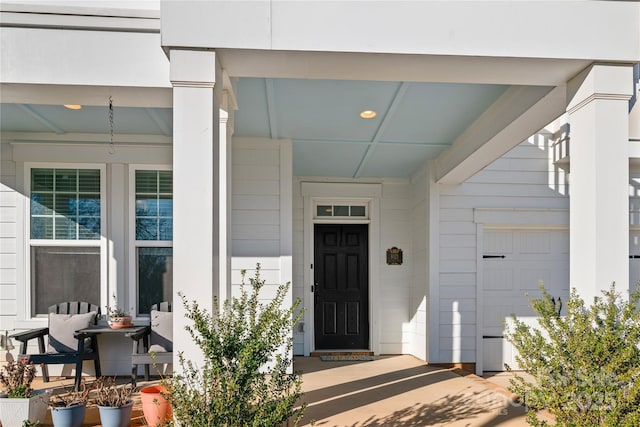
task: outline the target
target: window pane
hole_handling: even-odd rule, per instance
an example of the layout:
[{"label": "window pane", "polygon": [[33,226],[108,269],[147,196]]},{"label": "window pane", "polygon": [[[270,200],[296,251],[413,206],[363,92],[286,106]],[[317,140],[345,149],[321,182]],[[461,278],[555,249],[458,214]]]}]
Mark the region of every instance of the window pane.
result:
[{"label": "window pane", "polygon": [[160,221],[159,240],[164,240],[169,241],[173,240],[173,229],[172,227],[173,223],[172,219],[161,219]]},{"label": "window pane", "polygon": [[366,206],[351,206],[351,216],[355,216],[362,217],[366,216],[365,207]]},{"label": "window pane", "polygon": [[172,194],[172,175],[173,175],[172,171],[159,171],[159,193]]},{"label": "window pane", "polygon": [[31,211],[32,215],[53,215],[53,195],[44,193],[31,193]]},{"label": "window pane", "polygon": [[161,195],[159,201],[158,200],[159,206],[159,215],[165,217],[172,217],[173,213],[173,203],[172,196]]},{"label": "window pane", "polygon": [[158,216],[158,202],[156,197],[142,196],[136,195],[136,216]]},{"label": "window pane", "polygon": [[55,191],[60,192],[77,192],[77,169],[55,169]]},{"label": "window pane", "polygon": [[76,194],[71,194],[57,193],[55,196],[55,208],[56,214],[60,215],[69,216],[75,216],[77,214],[76,209]]},{"label": "window pane", "polygon": [[157,193],[158,189],[157,184],[157,171],[136,171],[136,193]]},{"label": "window pane", "polygon": [[136,221],[136,240],[157,240],[158,235],[157,230],[157,220],[153,219],[147,219],[138,218]]},{"label": "window pane", "polygon": [[31,222],[31,239],[53,239],[53,217],[32,217]]},{"label": "window pane", "polygon": [[349,216],[349,206],[334,206],[334,216]]},{"label": "window pane", "polygon": [[78,211],[77,211],[79,216],[89,216],[100,217],[100,198],[99,194],[80,194],[77,201]]},{"label": "window pane", "polygon": [[54,169],[32,169],[31,187],[32,191],[53,191],[53,183]]},{"label": "window pane", "polygon": [[333,212],[332,206],[328,205],[318,205],[317,208],[317,215],[318,217],[325,216],[332,216],[332,212]]},{"label": "window pane", "polygon": [[148,248],[140,247],[137,254],[138,276],[138,314],[149,314],[151,305],[164,301],[172,301],[173,297],[172,274],[172,248]]},{"label": "window pane", "polygon": [[64,240],[75,240],[77,236],[77,229],[76,222],[68,217],[56,216],[54,219],[55,227],[54,238]]},{"label": "window pane", "polygon": [[31,256],[32,315],[46,314],[49,306],[66,301],[84,301],[95,304],[100,306],[100,249],[93,247],[31,247]]},{"label": "window pane", "polygon": [[90,217],[84,217],[79,219],[78,224],[79,224],[78,231],[78,239],[83,240],[96,240],[100,238],[100,218]]},{"label": "window pane", "polygon": [[79,178],[79,192],[96,193],[100,192],[100,170],[78,170]]}]

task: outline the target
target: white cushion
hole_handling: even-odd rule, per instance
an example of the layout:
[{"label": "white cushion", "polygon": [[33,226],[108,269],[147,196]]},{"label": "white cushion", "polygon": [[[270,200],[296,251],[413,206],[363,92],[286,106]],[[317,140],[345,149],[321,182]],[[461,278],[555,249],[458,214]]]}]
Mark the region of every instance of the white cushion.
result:
[{"label": "white cushion", "polygon": [[86,328],[95,322],[96,311],[94,311],[84,314],[61,314],[49,313],[49,332],[48,353],[74,353],[77,349],[77,341],[74,335],[75,331]]},{"label": "white cushion", "polygon": [[150,315],[151,319],[151,336],[150,345],[157,345],[164,349],[165,352],[173,352],[173,312],[164,312],[152,310]]}]

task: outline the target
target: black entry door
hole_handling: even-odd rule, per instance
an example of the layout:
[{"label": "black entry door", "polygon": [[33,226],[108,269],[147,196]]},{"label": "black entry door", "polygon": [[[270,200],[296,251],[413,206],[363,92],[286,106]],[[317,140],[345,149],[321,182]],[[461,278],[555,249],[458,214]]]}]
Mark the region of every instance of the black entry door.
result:
[{"label": "black entry door", "polygon": [[315,228],[315,255],[314,270],[315,285],[314,289],[315,341],[315,349],[369,349],[368,304],[368,224],[348,225],[331,225],[317,224]]}]

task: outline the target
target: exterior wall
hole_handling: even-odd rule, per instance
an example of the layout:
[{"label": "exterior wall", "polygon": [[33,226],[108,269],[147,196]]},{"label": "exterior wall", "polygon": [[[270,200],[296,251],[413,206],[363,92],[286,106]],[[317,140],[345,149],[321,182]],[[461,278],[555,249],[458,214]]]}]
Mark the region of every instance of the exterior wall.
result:
[{"label": "exterior wall", "polygon": [[20,195],[16,189],[16,165],[13,159],[13,151],[11,146],[4,141],[0,141],[0,363],[5,359],[5,331],[12,330],[16,318],[17,312],[16,296],[18,291],[17,278],[17,240],[18,226],[17,205]]},{"label": "exterior wall", "polygon": [[[413,252],[412,191],[408,180],[378,180],[382,187],[382,196],[380,200],[379,227],[379,244],[375,246],[370,242],[370,257],[372,261],[370,275],[370,326],[371,348],[382,354],[392,354],[409,353],[411,330],[409,307],[414,260]],[[310,321],[309,310],[314,310],[308,287],[312,283],[305,283],[305,255],[304,228],[305,215],[311,215],[304,210],[304,199],[301,192],[301,182],[372,183],[373,180],[356,180],[349,178],[331,178],[295,177],[293,192],[293,281],[294,298],[300,298],[303,302],[306,310],[305,325],[294,331],[295,347],[295,354],[304,354],[306,348],[313,349],[313,344],[309,342],[305,343],[305,339],[311,340],[310,332],[314,328]],[[403,265],[386,265],[386,250],[394,246],[403,250]],[[370,229],[370,236],[377,231]],[[378,267],[374,270],[376,262]]]},{"label": "exterior wall", "polygon": [[410,291],[409,308],[410,324],[407,332],[408,338],[407,352],[424,360],[428,360],[428,296],[429,276],[428,261],[429,257],[428,246],[428,223],[427,219],[429,214],[429,177],[428,172],[425,167],[411,179],[411,220],[413,253],[414,259]]},{"label": "exterior wall", "polygon": [[439,280],[439,328],[437,337],[431,337],[432,342],[438,340],[438,359],[431,362],[476,362],[476,338],[478,333],[476,327],[477,260],[478,240],[477,225],[474,221],[474,208],[557,209],[568,209],[569,202],[564,172],[549,162],[550,138],[542,134],[538,134],[520,144],[461,185],[440,185],[439,234],[440,243]]},{"label": "exterior wall", "polygon": [[[291,254],[289,250],[291,239],[291,141],[244,138],[237,138],[233,141],[232,164],[232,246],[231,277],[232,295],[238,295],[239,287],[242,282],[242,270],[246,271],[245,284],[254,276],[257,262],[261,268],[261,279],[266,281],[260,298],[266,301],[272,299],[280,284],[291,282]],[[289,305],[292,300],[289,296],[285,301],[285,305]]]}]

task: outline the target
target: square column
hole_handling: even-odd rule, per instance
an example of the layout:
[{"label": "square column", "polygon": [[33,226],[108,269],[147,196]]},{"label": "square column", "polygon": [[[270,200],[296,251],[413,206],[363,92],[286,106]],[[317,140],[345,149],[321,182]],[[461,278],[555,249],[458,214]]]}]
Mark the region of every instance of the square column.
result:
[{"label": "square column", "polygon": [[[173,87],[173,159],[174,229],[173,250],[174,316],[173,325],[174,348],[184,352],[185,359],[201,365],[202,354],[184,328],[187,323],[184,308],[177,294],[182,292],[189,301],[195,300],[201,308],[213,311],[213,298],[220,293],[219,273],[220,233],[221,226],[225,228],[226,214],[220,215],[220,210],[226,210],[226,200],[220,200],[220,185],[226,186],[226,179],[219,180],[220,169],[219,107],[222,79],[215,52],[191,50],[170,49],[170,77]],[[176,350],[174,354],[174,369],[179,369]],[[221,193],[226,197],[226,189]],[[226,175],[226,166],[222,170]],[[226,164],[226,157],[221,160]]]},{"label": "square column", "polygon": [[587,305],[591,304],[595,296],[599,296],[615,282],[618,290],[624,293],[629,289],[629,168],[628,104],[633,88],[632,67],[621,65],[593,65],[568,82],[569,102],[568,109],[571,135],[570,160],[570,286],[576,289]]}]

